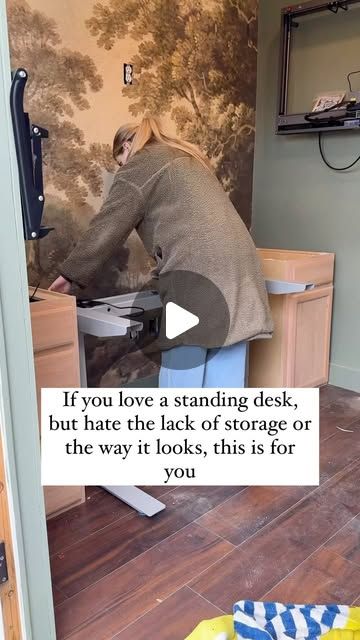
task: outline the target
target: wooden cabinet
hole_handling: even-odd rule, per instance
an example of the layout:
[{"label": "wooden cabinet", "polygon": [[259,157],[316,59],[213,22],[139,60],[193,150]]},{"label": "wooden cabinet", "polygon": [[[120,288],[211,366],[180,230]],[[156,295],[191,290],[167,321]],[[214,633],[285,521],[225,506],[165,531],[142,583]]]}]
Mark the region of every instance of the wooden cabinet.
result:
[{"label": "wooden cabinet", "polygon": [[[36,300],[30,303],[37,396],[38,401],[39,417],[41,412],[41,388],[80,387],[79,357],[76,306],[75,298],[39,289],[36,294]],[[52,517],[84,501],[85,497],[84,487],[65,486],[67,487],[44,487],[46,514],[48,518]]]},{"label": "wooden cabinet", "polygon": [[251,341],[249,351],[249,387],[316,387],[328,382],[333,290],[334,255],[329,253],[304,252],[264,249],[258,249],[264,275],[268,279],[313,284],[313,288],[300,293],[293,293],[285,295],[270,295],[269,299],[274,323],[273,339]]}]

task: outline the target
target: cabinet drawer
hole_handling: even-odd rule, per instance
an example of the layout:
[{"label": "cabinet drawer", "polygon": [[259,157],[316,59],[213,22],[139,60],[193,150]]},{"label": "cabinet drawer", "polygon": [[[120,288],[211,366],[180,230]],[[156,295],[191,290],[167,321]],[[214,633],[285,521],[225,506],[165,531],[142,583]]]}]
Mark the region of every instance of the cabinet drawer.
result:
[{"label": "cabinet drawer", "polygon": [[69,346],[35,354],[34,360],[38,406],[40,415],[41,401],[41,388],[48,388],[75,387],[80,387],[78,352],[76,348],[72,345]]},{"label": "cabinet drawer", "polygon": [[72,343],[77,340],[74,330],[74,325],[76,328],[76,321],[72,310],[70,309],[65,312],[61,309],[57,309],[49,311],[39,312],[31,316],[33,342],[34,354],[49,349],[54,349],[58,347]]},{"label": "cabinet drawer", "polygon": [[322,252],[293,251],[289,250],[273,249],[262,249],[258,248],[257,252],[261,262],[264,276],[269,279],[277,279],[292,282],[311,283],[315,285],[333,283],[334,267],[334,254]]}]

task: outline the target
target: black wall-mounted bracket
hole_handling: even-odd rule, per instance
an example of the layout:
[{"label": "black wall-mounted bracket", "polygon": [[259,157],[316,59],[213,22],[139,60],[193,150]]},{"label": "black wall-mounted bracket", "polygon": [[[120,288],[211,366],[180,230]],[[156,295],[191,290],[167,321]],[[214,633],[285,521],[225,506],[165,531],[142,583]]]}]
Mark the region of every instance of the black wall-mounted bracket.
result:
[{"label": "black wall-mounted bracket", "polygon": [[29,114],[24,112],[24,97],[25,87],[29,76],[25,69],[19,68],[12,75],[12,81],[10,95],[10,107],[18,167],[22,207],[24,235],[25,240],[32,240],[44,237],[53,228],[47,227],[42,227],[41,223],[45,201],[43,183],[42,158],[42,140],[48,138],[48,131],[40,126],[30,123]]},{"label": "black wall-mounted bracket", "polygon": [[7,567],[6,554],[5,545],[4,541],[1,541],[0,544],[0,586],[8,581],[8,571]]}]

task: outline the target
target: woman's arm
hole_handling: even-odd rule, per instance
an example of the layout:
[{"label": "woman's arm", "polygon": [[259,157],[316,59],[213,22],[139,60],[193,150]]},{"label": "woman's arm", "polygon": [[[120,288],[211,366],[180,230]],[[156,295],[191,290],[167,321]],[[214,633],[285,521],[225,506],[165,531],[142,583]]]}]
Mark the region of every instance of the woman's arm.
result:
[{"label": "woman's arm", "polygon": [[122,179],[117,173],[108,196],[97,215],[93,218],[87,231],[68,257],[59,268],[61,276],[55,280],[49,289],[65,292],[64,288],[69,289],[66,283],[72,283],[85,288],[92,281],[96,274],[113,256],[123,244],[131,232],[140,222],[144,214],[144,203],[141,191],[136,185]]}]

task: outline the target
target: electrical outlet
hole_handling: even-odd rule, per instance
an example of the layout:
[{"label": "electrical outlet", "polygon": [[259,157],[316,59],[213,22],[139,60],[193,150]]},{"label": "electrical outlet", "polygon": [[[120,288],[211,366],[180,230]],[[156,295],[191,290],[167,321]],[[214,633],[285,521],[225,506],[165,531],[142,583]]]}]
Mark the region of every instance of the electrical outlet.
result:
[{"label": "electrical outlet", "polygon": [[133,65],[129,63],[124,63],[123,67],[124,79],[124,84],[127,85],[132,85],[133,83],[133,75],[134,71],[133,69]]}]

